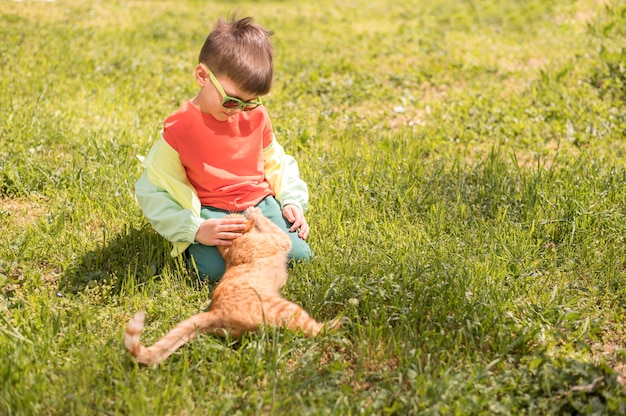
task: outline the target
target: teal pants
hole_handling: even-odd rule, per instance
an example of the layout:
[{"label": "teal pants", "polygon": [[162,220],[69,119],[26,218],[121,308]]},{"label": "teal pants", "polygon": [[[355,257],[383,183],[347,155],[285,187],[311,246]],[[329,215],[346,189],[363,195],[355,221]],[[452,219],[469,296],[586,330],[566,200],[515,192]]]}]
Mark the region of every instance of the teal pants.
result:
[{"label": "teal pants", "polygon": [[[225,263],[216,246],[207,246],[199,243],[195,243],[190,246],[185,253],[190,270],[195,273],[201,280],[209,280],[215,282],[219,281],[225,270]],[[297,232],[289,232],[291,224],[283,217],[281,207],[274,197],[269,196],[255,206],[261,210],[264,215],[288,234],[292,242],[292,246],[289,256],[290,265],[295,262],[308,261],[313,257],[313,253],[308,245],[305,241],[298,237]],[[231,212],[207,206],[201,207],[201,217],[205,219],[212,218],[223,218]]]}]

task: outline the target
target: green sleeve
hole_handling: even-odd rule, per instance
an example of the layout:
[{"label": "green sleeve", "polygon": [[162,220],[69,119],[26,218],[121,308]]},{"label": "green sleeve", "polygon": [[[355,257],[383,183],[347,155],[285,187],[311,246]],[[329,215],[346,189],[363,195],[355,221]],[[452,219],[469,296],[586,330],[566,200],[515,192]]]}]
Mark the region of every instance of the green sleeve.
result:
[{"label": "green sleeve", "polygon": [[186,242],[190,243],[194,242],[195,235],[202,221],[199,217],[194,214],[192,210],[183,208],[174,200],[168,192],[152,183],[148,178],[145,171],[135,184],[135,190],[138,201],[144,214],[155,230],[158,233],[169,241],[174,242]]}]

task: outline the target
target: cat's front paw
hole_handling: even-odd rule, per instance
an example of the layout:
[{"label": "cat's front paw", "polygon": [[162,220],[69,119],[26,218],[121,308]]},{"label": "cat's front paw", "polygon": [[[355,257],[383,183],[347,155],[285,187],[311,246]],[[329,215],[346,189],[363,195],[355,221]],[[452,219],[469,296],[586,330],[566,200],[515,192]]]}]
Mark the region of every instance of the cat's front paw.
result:
[{"label": "cat's front paw", "polygon": [[249,219],[253,219],[257,217],[262,214],[260,209],[256,207],[248,207],[244,212],[245,217]]}]

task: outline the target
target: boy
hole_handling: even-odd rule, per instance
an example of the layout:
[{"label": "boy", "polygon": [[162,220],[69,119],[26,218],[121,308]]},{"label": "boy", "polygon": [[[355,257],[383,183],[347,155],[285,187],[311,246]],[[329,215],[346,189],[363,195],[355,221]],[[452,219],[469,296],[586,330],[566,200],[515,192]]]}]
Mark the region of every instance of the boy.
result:
[{"label": "boy", "polygon": [[189,263],[202,279],[219,280],[224,272],[224,262],[215,245],[231,245],[244,228],[243,220],[224,218],[229,212],[240,212],[251,206],[256,206],[291,237],[293,246],[289,256],[291,261],[307,260],[313,255],[306,241],[310,228],[304,216],[308,203],[307,184],[300,179],[297,164],[275,140],[267,111],[259,98],[270,91],[273,75],[273,51],[269,38],[272,33],[256,24],[248,17],[243,19],[219,20],[204,42],[194,74],[201,91],[165,121],[161,139],[154,144],[144,163],[145,171],[135,184],[136,195],[144,214],[158,233],[174,244],[172,256],[184,253]]}]

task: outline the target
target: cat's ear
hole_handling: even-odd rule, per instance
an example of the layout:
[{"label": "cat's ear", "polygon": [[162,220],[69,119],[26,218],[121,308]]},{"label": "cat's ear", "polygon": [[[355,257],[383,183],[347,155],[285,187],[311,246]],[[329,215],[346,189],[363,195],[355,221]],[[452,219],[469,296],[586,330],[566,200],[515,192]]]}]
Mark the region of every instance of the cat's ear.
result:
[{"label": "cat's ear", "polygon": [[245,223],[245,228],[242,232],[242,234],[244,234],[250,231],[254,228],[255,220],[253,219],[249,220],[248,219]]}]

